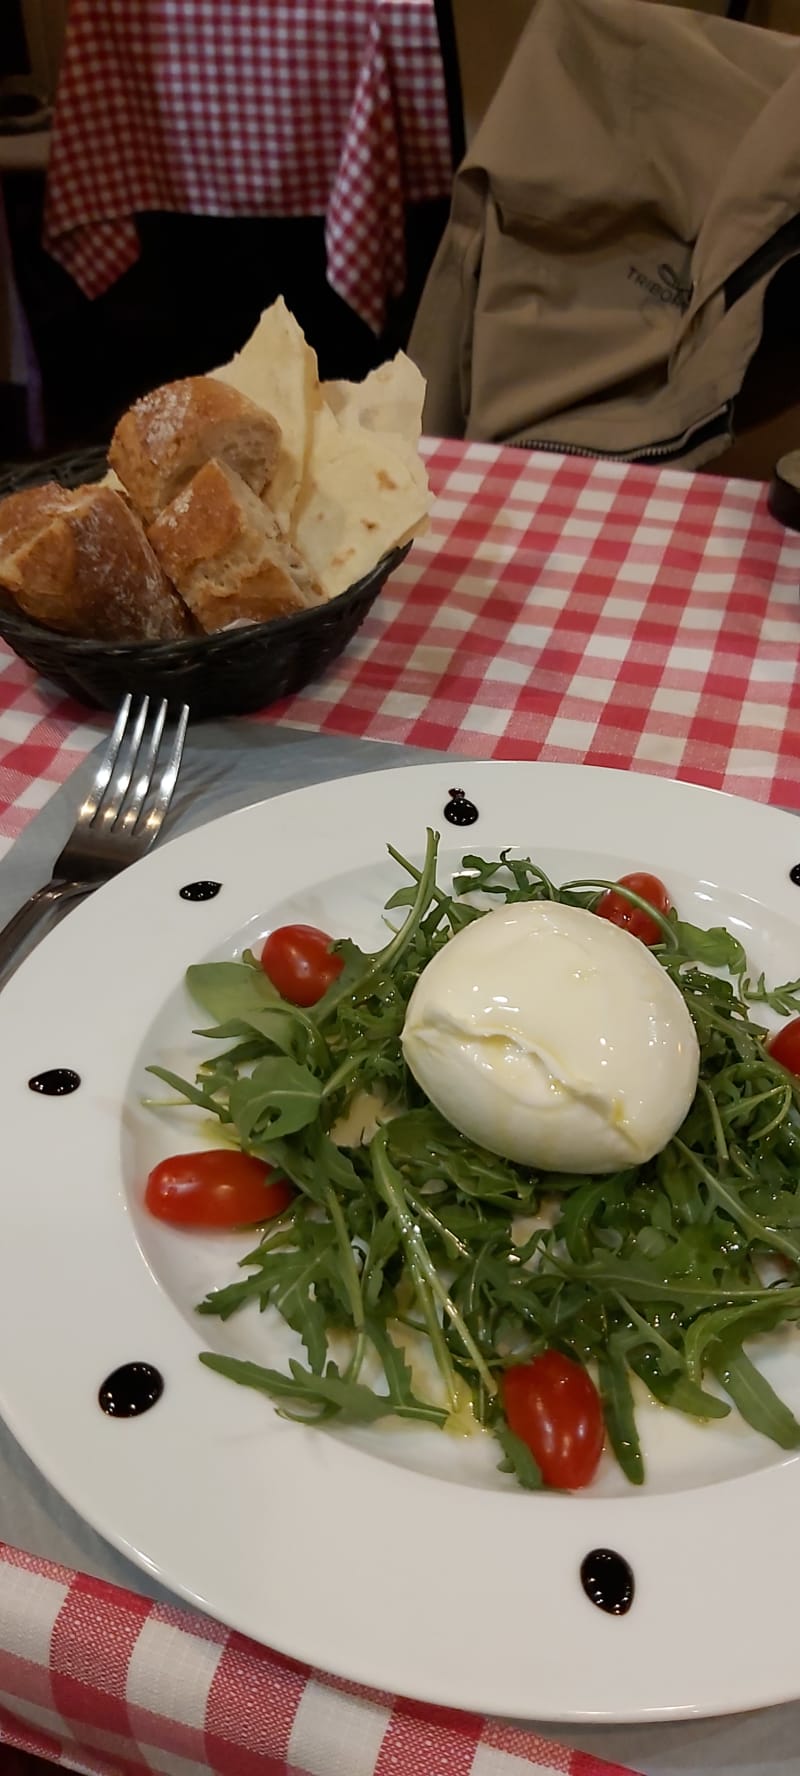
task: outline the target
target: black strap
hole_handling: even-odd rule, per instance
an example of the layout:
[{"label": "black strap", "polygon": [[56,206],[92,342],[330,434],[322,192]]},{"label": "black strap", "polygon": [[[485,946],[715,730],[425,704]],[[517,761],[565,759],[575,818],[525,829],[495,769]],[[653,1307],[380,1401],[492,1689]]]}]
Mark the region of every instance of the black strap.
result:
[{"label": "black strap", "polygon": [[789,259],[800,254],[800,214],[796,214],[779,227],[773,235],[750,255],[727,279],[724,289],[726,310],[728,310],[755,284]]}]

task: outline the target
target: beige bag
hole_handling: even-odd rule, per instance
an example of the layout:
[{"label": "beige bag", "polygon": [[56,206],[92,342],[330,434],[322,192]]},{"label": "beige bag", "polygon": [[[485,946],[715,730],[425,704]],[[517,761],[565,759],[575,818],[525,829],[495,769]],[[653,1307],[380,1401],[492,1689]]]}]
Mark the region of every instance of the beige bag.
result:
[{"label": "beige bag", "polygon": [[[409,349],[429,381],[424,423],[428,432],[695,466],[720,455],[733,436],[733,406],[761,337],[766,289],[778,270],[800,255],[800,40],[723,19],[639,0],[538,0],[518,48],[455,180],[451,216],[423,295]],[[780,390],[785,408],[800,398],[797,386]]]}]

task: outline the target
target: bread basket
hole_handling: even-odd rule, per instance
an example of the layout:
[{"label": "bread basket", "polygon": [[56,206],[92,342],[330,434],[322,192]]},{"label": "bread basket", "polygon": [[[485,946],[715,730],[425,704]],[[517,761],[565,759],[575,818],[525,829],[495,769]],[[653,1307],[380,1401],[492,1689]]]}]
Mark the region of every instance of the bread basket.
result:
[{"label": "bread basket", "polygon": [[[323,673],[348,644],[389,576],[408,553],[409,543],[386,554],[370,573],[333,600],[273,621],[178,641],[117,645],[59,634],[31,622],[0,592],[0,635],[21,659],[83,704],[114,709],[126,692],[144,692],[189,705],[193,719],[240,715],[252,712],[292,694]],[[56,480],[69,487],[100,478],[106,469],[105,452],[97,447],[0,473],[0,497],[44,481]]]}]

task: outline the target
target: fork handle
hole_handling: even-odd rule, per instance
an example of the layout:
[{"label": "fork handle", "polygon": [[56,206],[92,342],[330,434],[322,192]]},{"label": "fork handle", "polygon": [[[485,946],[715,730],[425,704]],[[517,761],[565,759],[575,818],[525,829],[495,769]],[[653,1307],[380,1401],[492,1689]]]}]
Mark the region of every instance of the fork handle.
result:
[{"label": "fork handle", "polygon": [[5,985],[32,946],[30,940],[47,921],[53,912],[65,903],[88,893],[93,885],[53,880],[35,892],[0,931],[0,989]]}]

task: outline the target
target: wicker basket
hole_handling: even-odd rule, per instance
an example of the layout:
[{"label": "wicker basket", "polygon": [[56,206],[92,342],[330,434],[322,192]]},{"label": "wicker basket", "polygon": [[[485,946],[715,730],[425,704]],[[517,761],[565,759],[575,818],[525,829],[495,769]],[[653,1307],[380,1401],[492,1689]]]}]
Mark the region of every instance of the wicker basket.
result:
[{"label": "wicker basket", "polygon": [[[260,709],[293,693],[323,672],[348,644],[387,579],[408,552],[410,543],[387,554],[365,578],[331,601],[271,622],[180,641],[117,645],[62,635],[33,623],[0,595],[0,635],[27,664],[85,704],[114,709],[126,692],[144,692],[189,705],[193,719],[240,715]],[[0,497],[40,482],[56,480],[69,487],[101,477],[106,468],[105,453],[97,447],[0,474]]]}]

